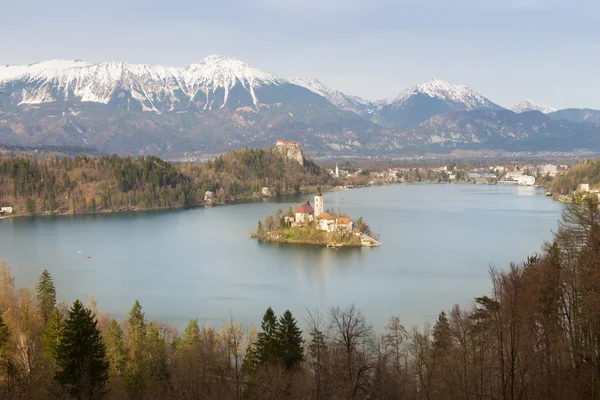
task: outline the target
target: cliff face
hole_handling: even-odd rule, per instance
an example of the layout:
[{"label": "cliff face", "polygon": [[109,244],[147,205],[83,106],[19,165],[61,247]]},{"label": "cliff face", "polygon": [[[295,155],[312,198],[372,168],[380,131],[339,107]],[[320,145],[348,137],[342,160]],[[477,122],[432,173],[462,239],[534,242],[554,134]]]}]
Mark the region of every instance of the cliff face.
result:
[{"label": "cliff face", "polygon": [[304,156],[300,147],[297,142],[292,142],[276,141],[276,150],[286,155],[287,158],[297,161],[299,164],[304,165]]}]

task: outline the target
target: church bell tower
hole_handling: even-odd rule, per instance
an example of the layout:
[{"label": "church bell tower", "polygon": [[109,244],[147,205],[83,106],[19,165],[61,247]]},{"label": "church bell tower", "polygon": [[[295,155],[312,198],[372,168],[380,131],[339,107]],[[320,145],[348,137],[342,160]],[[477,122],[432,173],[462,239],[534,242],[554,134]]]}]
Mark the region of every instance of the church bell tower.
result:
[{"label": "church bell tower", "polygon": [[324,205],[323,196],[321,192],[321,188],[320,185],[317,189],[317,194],[315,195],[314,202],[314,214],[315,218],[319,216],[320,214],[324,212]]}]

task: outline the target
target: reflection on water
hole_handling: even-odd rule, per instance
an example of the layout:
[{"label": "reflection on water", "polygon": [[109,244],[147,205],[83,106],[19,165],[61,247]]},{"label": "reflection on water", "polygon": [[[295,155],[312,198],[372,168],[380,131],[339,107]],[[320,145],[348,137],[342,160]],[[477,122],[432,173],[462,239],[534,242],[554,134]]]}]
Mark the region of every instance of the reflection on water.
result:
[{"label": "reflection on water", "polygon": [[278,314],[289,308],[301,320],[306,308],[325,310],[332,306],[355,303],[378,328],[383,327],[390,315],[398,315],[406,325],[421,323],[456,303],[469,304],[472,298],[489,292],[487,268],[491,264],[503,267],[536,251],[556,226],[562,205],[538,194],[534,188],[470,185],[399,185],[325,193],[325,207],[339,209],[356,218],[362,216],[380,236],[384,246],[376,248],[331,248],[270,243],[249,239],[249,232],[255,229],[257,221],[281,208],[304,201],[304,197],[280,198],[231,206],[166,211],[42,218],[24,218],[0,221],[0,259],[7,259],[20,285],[36,281],[42,270],[48,268],[55,279],[60,299],[71,301],[93,294],[102,310],[120,319],[136,298],[140,300],[148,317],[161,319],[182,326],[192,317],[218,325],[231,315],[248,323],[258,323],[267,306],[273,306]]}]

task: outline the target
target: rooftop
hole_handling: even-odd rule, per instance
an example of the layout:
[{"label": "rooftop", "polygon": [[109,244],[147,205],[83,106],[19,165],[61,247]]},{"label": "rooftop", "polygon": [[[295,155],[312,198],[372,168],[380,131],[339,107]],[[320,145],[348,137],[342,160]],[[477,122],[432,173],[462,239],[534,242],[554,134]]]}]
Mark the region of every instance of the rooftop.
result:
[{"label": "rooftop", "polygon": [[330,214],[326,212],[322,212],[317,218],[325,220],[334,220],[335,218]]},{"label": "rooftop", "polygon": [[302,204],[296,211],[296,213],[305,213],[309,214],[314,213],[314,209],[312,207],[309,203],[304,203],[306,204]]}]

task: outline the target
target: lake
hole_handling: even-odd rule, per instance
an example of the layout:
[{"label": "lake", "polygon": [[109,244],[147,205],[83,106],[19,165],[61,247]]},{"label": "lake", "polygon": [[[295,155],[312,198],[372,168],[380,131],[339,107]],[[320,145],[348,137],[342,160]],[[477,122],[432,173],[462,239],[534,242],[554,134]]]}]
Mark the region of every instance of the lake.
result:
[{"label": "lake", "polygon": [[248,238],[259,220],[281,208],[302,203],[306,197],[277,199],[244,204],[183,210],[60,217],[19,218],[0,220],[0,258],[7,261],[20,286],[36,282],[42,270],[47,268],[54,278],[60,300],[72,301],[79,297],[85,302],[91,293],[102,310],[120,319],[138,298],[148,318],[169,322],[180,328],[192,317],[219,327],[230,317],[258,326],[266,308],[271,305],[279,315],[289,308],[301,323],[307,309],[325,311],[332,306],[356,304],[379,331],[391,316],[397,315],[407,327],[435,320],[440,311],[449,309],[453,304],[470,305],[473,298],[490,292],[489,265],[507,268],[511,261],[519,262],[540,249],[543,241],[551,238],[563,205],[545,197],[536,188],[477,185],[444,184],[439,185],[399,185],[365,188],[325,193],[325,207],[343,211],[354,218],[361,216],[381,238],[382,246],[376,248],[332,249],[310,246],[265,243]]}]

